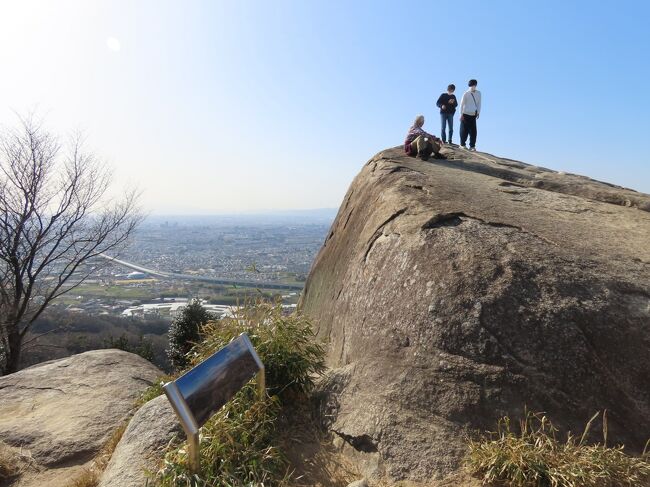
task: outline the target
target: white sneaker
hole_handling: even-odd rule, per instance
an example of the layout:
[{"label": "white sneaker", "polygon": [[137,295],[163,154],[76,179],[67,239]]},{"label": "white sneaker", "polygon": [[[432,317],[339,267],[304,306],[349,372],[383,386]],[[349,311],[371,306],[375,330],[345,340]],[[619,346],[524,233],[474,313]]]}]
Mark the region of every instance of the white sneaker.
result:
[{"label": "white sneaker", "polygon": [[469,150],[475,152],[478,150],[474,147],[470,147]]}]

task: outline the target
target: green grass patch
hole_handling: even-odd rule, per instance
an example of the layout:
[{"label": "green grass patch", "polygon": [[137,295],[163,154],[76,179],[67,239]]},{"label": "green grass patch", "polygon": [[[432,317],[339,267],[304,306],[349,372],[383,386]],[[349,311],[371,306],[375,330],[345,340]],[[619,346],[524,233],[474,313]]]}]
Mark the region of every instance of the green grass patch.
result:
[{"label": "green grass patch", "polygon": [[135,405],[137,409],[144,404],[157,397],[164,393],[163,389],[163,385],[168,382],[175,378],[169,375],[165,375],[158,378],[152,385],[148,387],[136,401]]},{"label": "green grass patch", "polygon": [[203,426],[200,437],[200,458],[201,470],[198,475],[191,475],[187,468],[188,457],[186,446],[172,450],[166,455],[163,468],[158,475],[158,480],[162,486],[247,486],[251,485],[286,486],[290,477],[287,460],[277,443],[277,421],[282,408],[278,397],[268,397],[264,400],[256,400],[256,387],[247,386]]},{"label": "green grass patch", "polygon": [[83,296],[87,298],[122,299],[151,299],[159,295],[153,291],[152,286],[142,286],[138,287],[125,285],[118,285],[104,286],[97,284],[82,284],[68,294],[59,298],[60,302],[76,302],[76,296]]},{"label": "green grass patch", "polygon": [[508,416],[499,421],[497,431],[489,433],[469,442],[468,467],[473,476],[481,479],[484,485],[516,487],[638,487],[650,485],[650,453],[644,451],[640,457],[631,456],[625,453],[622,446],[606,447],[606,437],[607,427],[606,412],[603,416],[603,429],[605,436],[603,444],[585,444],[592,423],[599,415],[592,417],[580,438],[569,435],[565,442],[556,438],[557,430],[546,416],[529,412],[524,419],[518,422],[518,428],[514,428]]},{"label": "green grass patch", "polygon": [[[283,315],[281,305],[258,303],[238,310],[235,317],[209,323],[202,329],[202,340],[188,354],[190,367],[196,365],[244,332],[248,334],[265,366],[267,391],[266,397],[259,399],[254,381],[248,384],[203,426],[200,437],[201,472],[195,476],[189,473],[187,463],[187,449],[185,445],[172,449],[166,454],[163,466],[156,476],[157,482],[164,487],[175,486],[228,487],[257,485],[274,486],[288,485],[291,474],[287,459],[282,450],[283,441],[278,427],[288,406],[307,401],[316,376],[324,371],[324,349],[315,342],[311,325],[307,319],[297,314]],[[147,397],[152,398],[161,393],[159,386],[155,385],[147,391]]]}]

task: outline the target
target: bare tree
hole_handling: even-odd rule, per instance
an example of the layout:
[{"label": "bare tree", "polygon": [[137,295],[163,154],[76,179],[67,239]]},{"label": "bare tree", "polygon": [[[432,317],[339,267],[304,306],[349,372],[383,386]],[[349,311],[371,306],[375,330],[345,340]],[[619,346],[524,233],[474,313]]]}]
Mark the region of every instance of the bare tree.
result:
[{"label": "bare tree", "polygon": [[94,271],[88,261],[104,252],[120,250],[142,218],[137,205],[137,193],[133,191],[127,193],[118,200],[106,200],[106,193],[111,183],[111,175],[104,164],[83,150],[81,136],[74,136],[65,148],[33,118],[22,120],[19,128],[0,134],[0,375],[17,371],[20,363],[21,351],[26,342],[25,338],[32,324],[53,300],[82,283]]}]

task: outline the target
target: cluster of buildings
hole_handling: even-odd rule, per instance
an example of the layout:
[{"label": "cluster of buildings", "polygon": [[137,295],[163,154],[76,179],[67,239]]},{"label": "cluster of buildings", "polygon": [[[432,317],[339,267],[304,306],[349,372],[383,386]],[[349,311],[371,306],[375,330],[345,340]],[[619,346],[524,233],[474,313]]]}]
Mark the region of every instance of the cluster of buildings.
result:
[{"label": "cluster of buildings", "polygon": [[[178,316],[187,305],[189,301],[186,299],[173,299],[164,299],[159,302],[141,304],[129,307],[122,311],[122,316],[127,317],[133,317],[162,316],[167,316],[173,319]],[[225,317],[233,317],[233,307],[225,305],[217,305],[211,304],[201,301],[202,307],[219,319]]]},{"label": "cluster of buildings", "polygon": [[[156,317],[174,319],[187,304],[189,296],[237,296],[236,289],[253,289],[267,285],[266,289],[279,289],[285,303],[295,302],[313,261],[329,228],[329,223],[305,224],[244,225],[235,223],[213,225],[192,223],[154,224],[150,222],[142,225],[137,231],[130,246],[118,256],[120,261],[103,258],[88,262],[79,273],[93,276],[76,290],[77,296],[69,296],[54,305],[71,312],[139,318]],[[232,316],[232,306],[221,304],[210,304],[206,301],[203,306],[219,317]],[[231,303],[235,300],[219,298],[211,301]]]},{"label": "cluster of buildings", "polygon": [[328,230],[328,226],[323,224],[251,226],[231,225],[161,225],[145,224],[135,233],[133,243],[119,258],[131,262],[136,262],[144,267],[180,274],[195,274],[230,279],[261,281],[279,281],[289,278],[304,280]]}]

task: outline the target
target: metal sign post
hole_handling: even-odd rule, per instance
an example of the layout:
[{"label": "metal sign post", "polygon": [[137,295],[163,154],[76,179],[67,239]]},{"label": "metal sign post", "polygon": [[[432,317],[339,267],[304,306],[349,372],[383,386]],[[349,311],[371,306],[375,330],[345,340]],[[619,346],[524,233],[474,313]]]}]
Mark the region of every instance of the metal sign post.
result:
[{"label": "metal sign post", "polygon": [[199,451],[199,428],[217,411],[233,397],[253,376],[257,375],[260,398],[265,396],[265,369],[247,334],[243,333],[229,344],[177,379],[164,385],[163,388],[188,438],[189,467],[193,474],[200,470]]}]

